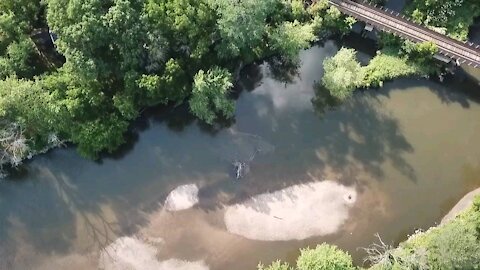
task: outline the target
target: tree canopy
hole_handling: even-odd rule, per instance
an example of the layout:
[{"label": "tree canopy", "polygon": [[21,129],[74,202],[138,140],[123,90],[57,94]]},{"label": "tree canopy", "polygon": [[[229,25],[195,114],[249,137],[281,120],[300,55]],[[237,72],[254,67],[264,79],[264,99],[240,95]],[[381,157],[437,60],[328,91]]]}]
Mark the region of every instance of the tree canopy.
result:
[{"label": "tree canopy", "polygon": [[356,53],[354,49],[341,48],[335,56],[328,58],[324,61],[324,75],[322,79],[323,84],[330,92],[333,96],[339,99],[344,99],[350,96],[354,89],[359,86],[362,79],[363,78],[361,66],[356,59]]},{"label": "tree canopy", "polygon": [[[281,55],[290,59],[296,58],[299,50],[307,47],[323,29],[323,17],[332,24],[345,19],[323,2],[314,8],[307,7],[299,0],[138,0],[19,0],[5,0],[0,2],[0,75],[1,129],[9,134],[20,134],[31,153],[50,146],[49,137],[76,143],[81,155],[97,158],[102,151],[113,152],[123,141],[131,120],[139,116],[142,109],[149,106],[179,104],[187,101],[192,113],[207,124],[213,124],[219,118],[231,118],[234,114],[234,103],[229,94],[234,82],[233,76],[240,65],[273,55]],[[50,41],[49,31],[58,37],[53,47]]]}]

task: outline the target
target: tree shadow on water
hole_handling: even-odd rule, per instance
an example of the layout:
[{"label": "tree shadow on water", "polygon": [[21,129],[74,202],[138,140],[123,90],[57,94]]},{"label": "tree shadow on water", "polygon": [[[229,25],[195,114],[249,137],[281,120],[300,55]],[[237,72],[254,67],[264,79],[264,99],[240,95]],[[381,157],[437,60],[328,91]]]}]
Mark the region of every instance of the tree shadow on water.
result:
[{"label": "tree shadow on water", "polygon": [[342,103],[329,95],[327,90],[317,86],[316,95],[312,102],[314,106],[316,113],[322,117],[322,129],[318,135],[321,141],[320,146],[316,149],[315,153],[322,163],[339,171],[349,172],[361,169],[378,179],[383,179],[385,175],[383,166],[384,162],[390,162],[395,169],[412,181],[418,181],[414,169],[405,159],[404,154],[412,153],[414,150],[402,133],[401,127],[397,119],[383,107],[382,102],[376,97],[377,93],[357,92],[354,96]]},{"label": "tree shadow on water", "polygon": [[299,70],[300,64],[300,59],[286,59],[280,56],[276,56],[271,58],[267,60],[269,74],[274,80],[285,84],[285,85],[293,83],[297,79],[299,78],[300,74]]},{"label": "tree shadow on water", "polygon": [[29,169],[29,174],[35,174],[36,181],[21,181],[25,174],[12,175],[8,181],[14,181],[0,188],[0,212],[0,242],[6,246],[0,252],[7,255],[0,254],[0,261],[14,269],[19,269],[33,262],[37,256],[62,255],[69,254],[74,249],[78,252],[89,252],[101,250],[125,232],[125,220],[134,219],[140,223],[144,223],[141,216],[127,214],[123,209],[118,209],[118,204],[110,204],[108,194],[103,194],[102,190],[106,190],[97,179],[85,179],[81,182],[73,181],[71,177],[65,172],[50,169],[49,166],[41,166],[37,164]]},{"label": "tree shadow on water", "polygon": [[319,82],[315,82],[313,87],[315,92],[315,96],[313,97],[311,101],[315,112],[318,116],[322,118],[327,112],[335,109],[336,107],[341,105],[342,103],[341,101],[331,95],[327,89]]},{"label": "tree shadow on water", "polygon": [[246,91],[250,92],[257,88],[259,86],[260,86],[263,78],[262,65],[258,63],[253,63],[246,66],[241,70],[240,74],[240,78],[238,82],[237,83],[239,87],[236,90],[234,94],[234,98],[238,98],[239,95],[242,90],[246,90]]}]

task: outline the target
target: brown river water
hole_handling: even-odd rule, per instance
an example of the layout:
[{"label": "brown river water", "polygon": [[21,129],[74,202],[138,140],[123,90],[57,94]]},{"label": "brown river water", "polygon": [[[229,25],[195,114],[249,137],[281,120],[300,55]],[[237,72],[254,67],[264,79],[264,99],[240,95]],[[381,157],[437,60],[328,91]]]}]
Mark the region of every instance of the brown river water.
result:
[{"label": "brown river water", "polygon": [[[118,153],[96,162],[81,158],[72,147],[58,149],[36,157],[8,178],[0,182],[0,269],[111,269],[99,262],[102,257],[131,257],[143,262],[130,262],[138,268],[124,266],[117,269],[169,269],[254,270],[259,261],[267,263],[277,259],[293,262],[298,254],[298,249],[324,242],[335,244],[352,254],[357,264],[361,264],[364,253],[361,249],[374,241],[377,232],[385,242],[397,243],[418,229],[426,229],[436,224],[463,195],[480,186],[480,145],[475,142],[480,136],[479,74],[457,76],[442,84],[428,79],[402,79],[387,83],[383,88],[357,92],[354,97],[344,103],[328,106],[322,90],[314,85],[322,77],[322,60],[338,51],[338,45],[333,40],[300,53],[301,63],[296,71],[276,72],[266,64],[248,67],[243,73],[239,89],[235,121],[217,129],[208,128],[194,120],[184,108],[169,108],[150,112],[137,122],[129,143]],[[356,196],[348,208],[331,203],[339,200],[322,185],[304,197],[291,191],[295,205],[305,205],[317,195],[327,199],[313,206],[319,209],[318,215],[308,209],[292,210],[286,207],[274,210],[272,204],[265,204],[262,212],[279,211],[284,217],[276,217],[278,226],[292,214],[305,223],[325,224],[329,229],[306,237],[290,240],[281,234],[282,240],[253,240],[228,231],[225,219],[228,207],[264,193],[281,190],[285,195],[293,185],[320,183],[327,179],[344,188]],[[168,212],[163,209],[163,202],[171,190],[183,184],[195,184],[199,187],[198,204],[189,209],[177,212]],[[150,257],[134,246],[120,255],[111,254],[123,248],[111,246],[119,238],[147,242],[149,247],[155,247]],[[241,180],[234,180],[231,163],[235,160],[249,160],[256,148],[260,150],[249,163],[249,173]],[[261,217],[250,217],[247,208],[241,219],[264,230],[265,237],[271,233]],[[169,260],[202,261],[203,269],[193,265],[175,266],[160,263]],[[134,242],[123,241],[124,246]],[[296,223],[299,228],[307,225]],[[369,58],[365,53],[360,58]]]}]

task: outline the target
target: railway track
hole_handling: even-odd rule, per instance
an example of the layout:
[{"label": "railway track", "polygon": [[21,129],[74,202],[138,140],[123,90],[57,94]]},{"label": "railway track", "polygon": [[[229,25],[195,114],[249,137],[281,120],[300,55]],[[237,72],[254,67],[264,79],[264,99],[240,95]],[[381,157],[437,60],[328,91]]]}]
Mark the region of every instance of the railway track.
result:
[{"label": "railway track", "polygon": [[463,43],[427,28],[409,20],[409,19],[395,11],[377,7],[368,3],[366,0],[360,3],[349,0],[329,0],[330,4],[336,7],[343,13],[365,22],[375,27],[380,30],[393,33],[415,42],[419,42],[430,41],[438,45],[439,53],[454,60],[458,64],[466,64],[480,69],[480,45],[467,42]]}]

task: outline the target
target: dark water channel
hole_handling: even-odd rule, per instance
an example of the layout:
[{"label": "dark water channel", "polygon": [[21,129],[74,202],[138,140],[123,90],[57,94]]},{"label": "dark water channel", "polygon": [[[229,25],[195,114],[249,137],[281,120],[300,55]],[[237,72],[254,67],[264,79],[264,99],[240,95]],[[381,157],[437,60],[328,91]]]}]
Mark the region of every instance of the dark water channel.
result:
[{"label": "dark water channel", "polygon": [[[301,64],[296,72],[275,74],[265,65],[249,67],[243,74],[235,121],[231,126],[212,130],[200,125],[179,108],[153,113],[138,123],[138,137],[120,154],[95,162],[83,159],[71,148],[55,150],[35,158],[14,175],[0,182],[0,269],[96,269],[99,250],[122,236],[148,232],[166,242],[157,256],[164,259],[203,260],[213,270],[254,269],[259,261],[269,262],[274,259],[295,260],[299,248],[327,241],[349,251],[359,264],[364,254],[358,247],[364,247],[375,240],[374,235],[377,231],[386,242],[398,242],[418,228],[425,229],[437,223],[464,194],[480,186],[480,145],[475,140],[480,137],[480,105],[476,94],[480,88],[465,76],[463,81],[455,79],[443,84],[424,79],[403,79],[388,83],[381,89],[358,92],[352,99],[338,106],[326,110],[322,92],[313,86],[322,78],[322,60],[338,51],[338,45],[330,41],[301,53]],[[256,241],[229,234],[222,223],[222,210],[224,206],[239,202],[258,194],[314,180],[330,179],[357,189],[358,197],[345,223],[335,233],[301,240],[283,241]],[[158,214],[168,193],[178,185],[195,183],[200,187],[198,204],[192,209],[166,215]],[[231,160],[248,157],[257,147],[267,150],[257,155],[250,165],[250,173],[241,181],[234,181],[231,172]]]}]

